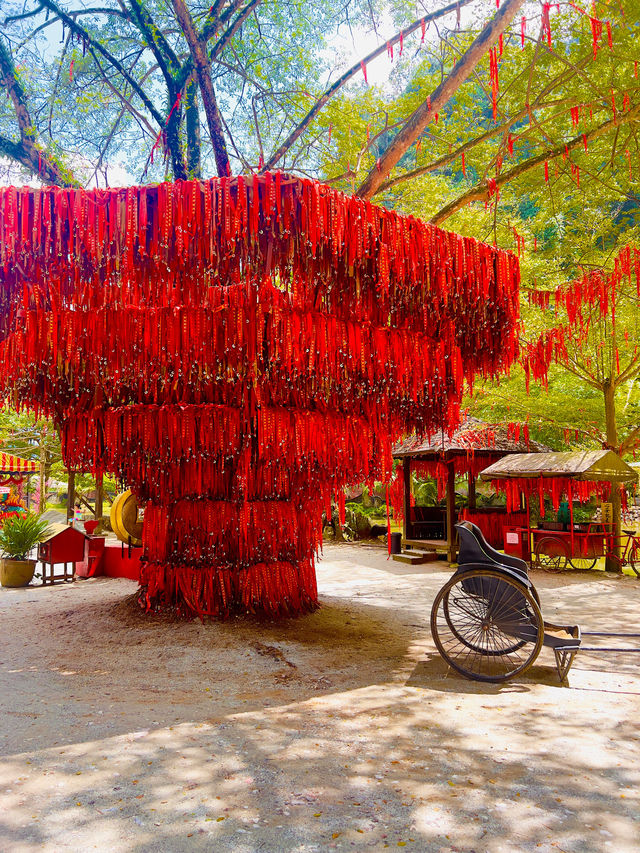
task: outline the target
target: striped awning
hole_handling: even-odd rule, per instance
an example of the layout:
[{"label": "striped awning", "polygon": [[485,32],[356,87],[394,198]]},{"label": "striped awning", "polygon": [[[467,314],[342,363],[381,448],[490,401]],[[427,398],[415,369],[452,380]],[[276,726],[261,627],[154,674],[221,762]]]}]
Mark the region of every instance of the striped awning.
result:
[{"label": "striped awning", "polygon": [[23,474],[27,475],[39,471],[39,463],[31,460],[26,460],[20,457],[0,452],[0,475],[13,474]]}]

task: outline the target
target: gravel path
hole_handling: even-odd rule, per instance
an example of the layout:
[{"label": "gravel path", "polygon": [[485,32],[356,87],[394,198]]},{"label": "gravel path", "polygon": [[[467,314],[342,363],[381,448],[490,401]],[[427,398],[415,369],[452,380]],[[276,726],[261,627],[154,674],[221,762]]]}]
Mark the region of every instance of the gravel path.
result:
[{"label": "gravel path", "polygon": [[[640,658],[578,655],[567,688],[559,685],[550,652],[545,650],[527,676],[505,686],[480,685],[451,674],[434,649],[427,624],[431,601],[451,570],[441,564],[411,567],[387,561],[386,552],[373,546],[327,546],[318,571],[322,608],[310,616],[277,624],[237,619],[225,624],[183,623],[141,615],[131,601],[135,585],[129,581],[98,579],[50,588],[0,591],[3,643],[0,670],[0,851],[89,851],[315,851],[406,847],[418,851],[543,851],[637,853],[640,846]],[[640,581],[579,573],[560,577],[534,572],[546,619],[578,621],[585,628],[639,630]]]}]

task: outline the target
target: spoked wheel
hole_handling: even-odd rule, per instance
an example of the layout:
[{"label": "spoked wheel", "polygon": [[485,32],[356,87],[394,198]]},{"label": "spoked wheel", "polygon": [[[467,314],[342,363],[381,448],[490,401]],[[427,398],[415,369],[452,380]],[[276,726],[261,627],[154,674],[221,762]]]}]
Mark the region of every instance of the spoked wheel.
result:
[{"label": "spoked wheel", "polygon": [[635,542],[634,543],[631,548],[629,556],[629,564],[637,576],[640,577],[640,545]]},{"label": "spoked wheel", "polygon": [[[494,656],[497,652],[494,650],[486,648],[482,643],[477,641],[477,638],[473,632],[465,632],[461,630],[461,625],[456,623],[460,621],[455,619],[455,609],[460,609],[463,605],[459,598],[450,592],[448,592],[443,596],[442,609],[446,622],[451,632],[462,644],[475,651],[488,656]],[[511,653],[518,650],[525,644],[525,640],[518,640],[510,646],[500,650],[500,654],[507,653]],[[453,616],[450,610],[450,601],[453,612]]]},{"label": "spoked wheel", "polygon": [[569,558],[568,550],[564,542],[560,539],[553,537],[544,537],[537,543],[535,554],[537,563],[539,567],[547,571],[554,572],[559,572],[567,569]]},{"label": "spoked wheel", "polygon": [[569,564],[576,570],[592,570],[596,564],[597,560],[596,556],[587,554],[583,556],[573,556],[569,557]]},{"label": "spoked wheel", "polygon": [[544,636],[542,615],[534,596],[525,585],[503,573],[484,568],[470,570],[453,575],[437,595],[431,611],[431,631],[438,650],[447,663],[463,675],[475,680],[491,682],[502,682],[524,672],[534,662],[540,651]]}]

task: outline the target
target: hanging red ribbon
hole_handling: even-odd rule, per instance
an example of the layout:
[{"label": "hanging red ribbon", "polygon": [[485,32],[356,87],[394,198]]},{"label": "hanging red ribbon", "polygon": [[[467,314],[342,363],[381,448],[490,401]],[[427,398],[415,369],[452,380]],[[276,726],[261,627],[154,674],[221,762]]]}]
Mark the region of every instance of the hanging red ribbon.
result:
[{"label": "hanging red ribbon", "polygon": [[111,473],[131,487],[145,508],[141,602],[149,609],[168,607],[183,613],[220,616],[248,610],[276,616],[307,611],[317,605],[314,556],[322,540],[321,514],[337,491],[340,514],[344,518],[344,489],[351,484],[390,479],[392,440],[405,433],[456,427],[466,380],[499,375],[517,356],[519,267],[515,256],[342,194],[315,182],[269,171],[263,175],[100,190],[0,188],[0,389],[7,397],[20,390],[19,405],[59,421],[65,463],[75,470]]}]

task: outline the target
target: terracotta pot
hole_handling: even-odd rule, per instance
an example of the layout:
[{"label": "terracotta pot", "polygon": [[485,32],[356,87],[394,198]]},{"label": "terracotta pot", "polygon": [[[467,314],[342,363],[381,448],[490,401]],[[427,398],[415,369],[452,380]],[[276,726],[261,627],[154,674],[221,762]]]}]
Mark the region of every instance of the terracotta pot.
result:
[{"label": "terracotta pot", "polygon": [[0,561],[0,582],[3,587],[22,587],[28,585],[33,578],[36,565],[36,560],[16,560],[5,558]]}]

